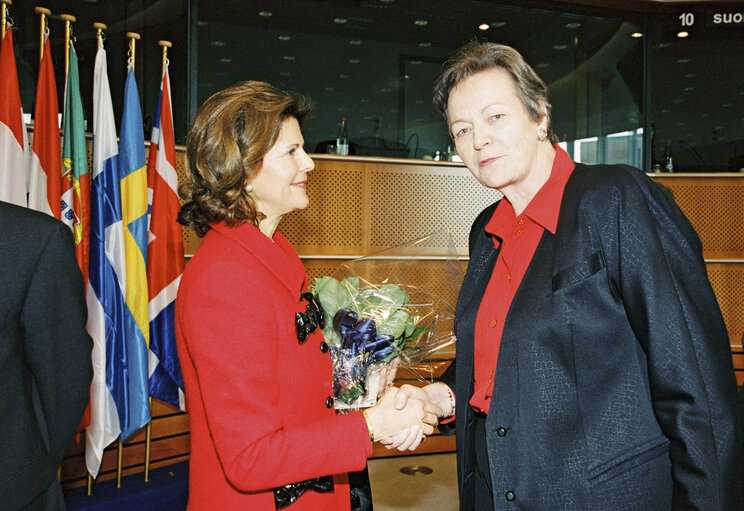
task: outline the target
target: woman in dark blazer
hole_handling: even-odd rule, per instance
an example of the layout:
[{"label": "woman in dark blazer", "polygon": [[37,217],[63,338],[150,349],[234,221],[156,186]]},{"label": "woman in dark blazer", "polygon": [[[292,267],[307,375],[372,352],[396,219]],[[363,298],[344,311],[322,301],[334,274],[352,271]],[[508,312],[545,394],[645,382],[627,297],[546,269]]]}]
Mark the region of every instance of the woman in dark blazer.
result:
[{"label": "woman in dark blazer", "polygon": [[186,200],[179,219],[205,238],[182,275],[176,305],[177,344],[183,372],[191,429],[189,510],[349,510],[351,506],[347,472],[362,470],[373,449],[370,441],[400,435],[401,448],[414,448],[436,423],[437,408],[419,401],[404,410],[395,410],[392,400],[398,389],[390,389],[375,406],[363,411],[336,416],[332,397],[332,373],[329,349],[317,325],[323,312],[306,295],[308,280],[302,262],[284,237],[276,229],[283,215],[308,206],[308,174],[315,165],[305,152],[300,127],[310,110],[307,104],[262,82],[244,82],[213,95],[202,105],[192,123],[186,146],[190,181],[181,191]]},{"label": "woman in dark blazer", "polygon": [[[620,165],[585,165],[574,163],[558,145],[551,128],[547,87],[514,49],[502,45],[474,42],[461,49],[435,84],[435,105],[445,118],[460,157],[482,185],[502,191],[503,198],[479,214],[470,233],[470,261],[456,309],[457,360],[443,379],[454,391],[456,418],[440,426],[443,432],[456,430],[461,509],[580,510],[739,510],[740,433],[736,429],[736,386],[727,332],[706,273],[700,240],[670,195],[637,169]],[[400,406],[410,394],[446,405],[448,397],[441,383],[418,391],[409,387],[398,394]]]}]

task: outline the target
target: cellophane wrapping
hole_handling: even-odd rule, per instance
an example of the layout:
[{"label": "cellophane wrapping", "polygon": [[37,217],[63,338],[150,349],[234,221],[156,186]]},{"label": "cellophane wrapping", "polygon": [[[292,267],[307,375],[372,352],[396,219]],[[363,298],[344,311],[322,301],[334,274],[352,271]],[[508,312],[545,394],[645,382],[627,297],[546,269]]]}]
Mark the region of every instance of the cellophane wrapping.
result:
[{"label": "cellophane wrapping", "polygon": [[332,275],[316,278],[311,290],[322,307],[326,319],[323,334],[330,348],[333,365],[333,384],[336,410],[360,409],[376,404],[381,368],[386,364],[397,364],[397,380],[431,382],[441,367],[454,357],[454,319],[455,305],[464,274],[450,232],[443,230],[380,252],[344,263]]}]

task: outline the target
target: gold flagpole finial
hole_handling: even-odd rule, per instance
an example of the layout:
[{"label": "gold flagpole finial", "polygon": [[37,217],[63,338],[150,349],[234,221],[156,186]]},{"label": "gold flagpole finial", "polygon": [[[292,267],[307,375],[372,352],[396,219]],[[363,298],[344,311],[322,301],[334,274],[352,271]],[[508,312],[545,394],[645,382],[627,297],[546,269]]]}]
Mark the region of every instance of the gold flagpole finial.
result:
[{"label": "gold flagpole finial", "polygon": [[102,47],[103,43],[103,39],[106,37],[103,31],[107,29],[106,24],[98,22],[94,22],[93,26],[96,30],[96,36],[98,48]]},{"label": "gold flagpole finial", "polygon": [[158,45],[162,47],[162,67],[161,74],[163,73],[169,62],[167,57],[167,53],[168,49],[172,47],[172,43],[169,41],[163,40],[158,41]]},{"label": "gold flagpole finial", "polygon": [[75,16],[70,15],[66,14],[61,14],[60,17],[65,23],[65,77],[67,77],[69,66],[69,52],[71,40],[73,39],[72,34],[72,29],[71,24],[75,22],[76,20]]},{"label": "gold flagpole finial", "polygon": [[39,61],[41,62],[43,55],[44,46],[45,38],[48,29],[47,24],[47,17],[52,14],[49,9],[42,7],[34,7],[34,12],[40,14],[40,44]]},{"label": "gold flagpole finial", "polygon": [[140,40],[140,34],[133,32],[127,32],[126,36],[129,40],[129,51],[128,66],[129,64],[134,72],[135,66],[135,50],[136,40]]},{"label": "gold flagpole finial", "polygon": [[0,30],[0,40],[4,39],[6,31],[6,25],[9,18],[9,11],[8,6],[12,4],[12,0],[0,0],[0,2],[2,5],[0,8],[1,25]]}]

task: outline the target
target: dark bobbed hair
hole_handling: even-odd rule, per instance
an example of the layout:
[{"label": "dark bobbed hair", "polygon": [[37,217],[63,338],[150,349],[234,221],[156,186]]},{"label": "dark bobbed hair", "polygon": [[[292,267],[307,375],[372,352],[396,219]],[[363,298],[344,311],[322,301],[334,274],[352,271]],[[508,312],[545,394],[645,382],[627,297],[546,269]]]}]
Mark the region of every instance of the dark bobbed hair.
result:
[{"label": "dark bobbed hair", "polygon": [[200,107],[191,124],[187,139],[186,151],[188,174],[188,181],[179,187],[179,194],[185,201],[177,218],[180,223],[193,229],[199,237],[206,235],[211,223],[224,221],[231,227],[248,221],[255,225],[266,216],[257,211],[255,203],[245,188],[260,170],[263,158],[276,142],[283,122],[289,118],[295,118],[302,127],[310,112],[312,106],[307,99],[279,91],[267,83],[256,81],[246,81],[232,86],[213,95]]},{"label": "dark bobbed hair", "polygon": [[436,109],[448,123],[448,102],[451,91],[463,80],[475,74],[494,68],[500,68],[508,72],[512,77],[519,95],[527,113],[533,121],[538,122],[546,115],[548,127],[547,129],[548,139],[555,144],[558,140],[553,130],[550,116],[551,105],[548,99],[547,86],[517,50],[509,46],[476,40],[469,43],[460,48],[451,59],[446,62],[440,75],[435,83],[433,91],[433,101]]}]

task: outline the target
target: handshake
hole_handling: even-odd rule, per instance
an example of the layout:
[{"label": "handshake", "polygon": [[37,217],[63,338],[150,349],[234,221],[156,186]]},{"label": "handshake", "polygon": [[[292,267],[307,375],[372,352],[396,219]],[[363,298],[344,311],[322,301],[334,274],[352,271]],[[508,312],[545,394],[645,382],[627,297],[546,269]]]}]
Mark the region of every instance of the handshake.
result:
[{"label": "handshake", "polygon": [[415,450],[433,430],[440,418],[449,417],[454,414],[454,399],[449,387],[441,383],[434,383],[421,388],[405,384],[401,388],[391,387],[395,372],[393,368],[390,374],[384,375],[380,382],[388,382],[384,387],[382,383],[380,392],[382,395],[375,405],[366,409],[371,437],[389,449],[408,450]]}]

